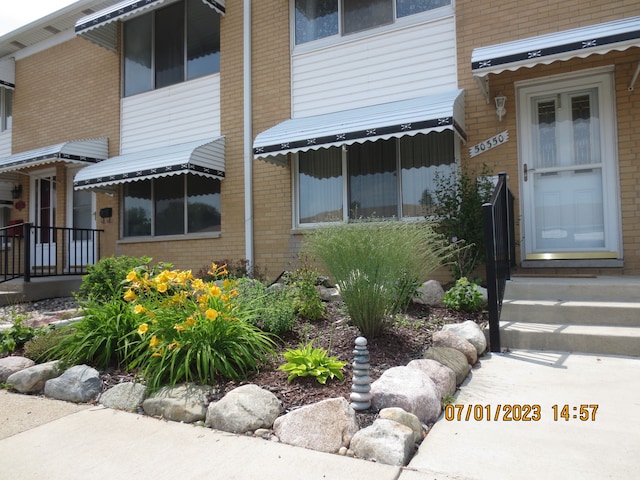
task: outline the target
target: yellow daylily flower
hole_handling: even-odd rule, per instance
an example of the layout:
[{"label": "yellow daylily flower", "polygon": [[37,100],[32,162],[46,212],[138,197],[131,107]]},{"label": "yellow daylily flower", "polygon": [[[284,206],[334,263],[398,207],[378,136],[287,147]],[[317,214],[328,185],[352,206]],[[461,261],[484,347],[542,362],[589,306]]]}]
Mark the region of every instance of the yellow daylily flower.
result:
[{"label": "yellow daylily flower", "polygon": [[126,279],[129,282],[133,282],[137,280],[137,274],[135,271],[131,271],[127,274]]},{"label": "yellow daylily flower", "polygon": [[160,344],[161,342],[161,340],[155,335],[153,335],[149,343],[150,347],[153,348]]},{"label": "yellow daylily flower", "polygon": [[157,286],[157,291],[161,293],[165,293],[167,291],[168,287],[166,283],[159,283]]},{"label": "yellow daylily flower", "polygon": [[134,291],[132,289],[128,289],[125,293],[123,297],[125,301],[131,301],[136,299],[136,295]]},{"label": "yellow daylily flower", "polygon": [[148,330],[148,324],[144,323],[139,326],[137,333],[141,335],[145,334]]},{"label": "yellow daylily flower", "polygon": [[212,308],[206,310],[205,315],[208,320],[213,321],[220,316],[220,312],[214,309],[210,309]]},{"label": "yellow daylily flower", "polygon": [[192,317],[194,316],[189,316],[185,321],[185,322],[188,326],[192,326],[196,324],[197,322],[196,318]]},{"label": "yellow daylily flower", "polygon": [[144,306],[137,304],[134,308],[134,313],[136,314],[140,314],[145,312],[146,311]]},{"label": "yellow daylily flower", "polygon": [[186,327],[183,325],[179,324],[175,324],[173,327],[176,331],[180,332],[186,330]]},{"label": "yellow daylily flower", "polygon": [[209,291],[210,295],[214,297],[218,297],[220,296],[222,291],[221,292],[221,288],[214,284],[209,288]]}]

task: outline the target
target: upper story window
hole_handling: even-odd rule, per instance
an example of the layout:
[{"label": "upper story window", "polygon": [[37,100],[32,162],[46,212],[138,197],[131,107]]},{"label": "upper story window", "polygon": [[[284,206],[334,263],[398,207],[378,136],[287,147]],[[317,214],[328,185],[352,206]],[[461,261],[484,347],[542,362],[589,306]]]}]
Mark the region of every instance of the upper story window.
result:
[{"label": "upper story window", "polygon": [[295,0],[295,44],[297,45],[337,35],[346,35],[394,23],[401,18],[426,12],[451,5],[452,0]]},{"label": "upper story window", "polygon": [[0,131],[8,130],[12,128],[12,110],[13,94],[13,90],[6,88],[0,87]]},{"label": "upper story window", "polygon": [[165,7],[148,13],[124,23],[123,39],[124,61],[124,96],[129,96],[218,72],[220,68],[220,16],[200,0],[182,0]]}]

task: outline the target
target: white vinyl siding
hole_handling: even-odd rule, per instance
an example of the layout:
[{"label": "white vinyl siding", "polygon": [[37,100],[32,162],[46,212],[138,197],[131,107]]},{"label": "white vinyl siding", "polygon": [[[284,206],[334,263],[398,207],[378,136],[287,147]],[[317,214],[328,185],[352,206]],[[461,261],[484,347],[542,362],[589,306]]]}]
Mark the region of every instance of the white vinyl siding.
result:
[{"label": "white vinyl siding", "polygon": [[0,132],[0,158],[7,157],[11,155],[11,130],[6,130],[8,131]]},{"label": "white vinyl siding", "polygon": [[333,112],[386,102],[418,97],[451,90],[457,88],[456,45],[455,38],[455,16],[445,18],[371,35],[304,53],[293,53],[292,58],[292,117],[302,117]]},{"label": "white vinyl siding", "polygon": [[122,99],[121,144],[120,153],[125,154],[170,145],[220,136],[220,74],[215,74]]}]

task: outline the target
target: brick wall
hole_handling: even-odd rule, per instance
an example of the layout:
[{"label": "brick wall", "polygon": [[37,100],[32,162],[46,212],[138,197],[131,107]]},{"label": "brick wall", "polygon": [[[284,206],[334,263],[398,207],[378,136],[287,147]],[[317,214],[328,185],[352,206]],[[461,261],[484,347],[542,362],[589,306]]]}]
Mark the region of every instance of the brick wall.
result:
[{"label": "brick wall", "polygon": [[[622,225],[625,273],[640,274],[640,194],[637,187],[640,182],[640,163],[638,156],[640,141],[637,134],[640,126],[640,84],[633,93],[626,90],[640,58],[640,48],[633,48],[623,52],[617,52],[526,68],[490,76],[490,105],[486,103],[471,73],[471,53],[474,48],[639,15],[640,9],[637,0],[612,0],[586,1],[581,0],[530,2],[457,0],[456,5],[460,88],[466,89],[466,123],[469,139],[462,152],[462,166],[478,170],[484,162],[493,172],[506,171],[510,177],[510,185],[519,201],[518,180],[519,174],[516,117],[516,102],[514,82],[604,66],[614,65]],[[470,159],[467,148],[506,129],[510,130],[510,141],[491,151]],[[506,114],[501,123],[497,119],[493,97],[498,94],[507,95]],[[611,273],[605,269],[592,269],[593,273]],[[565,273],[579,272],[574,270],[561,270]]]}]

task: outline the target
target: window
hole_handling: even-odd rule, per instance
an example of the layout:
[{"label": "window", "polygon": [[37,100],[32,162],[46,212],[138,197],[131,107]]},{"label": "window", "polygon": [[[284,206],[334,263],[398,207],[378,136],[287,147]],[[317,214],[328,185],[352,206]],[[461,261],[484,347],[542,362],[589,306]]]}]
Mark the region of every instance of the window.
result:
[{"label": "window", "polygon": [[220,38],[219,14],[199,0],[183,0],[133,19],[124,23],[123,56],[124,95],[128,96],[179,83],[184,81],[219,72]]},{"label": "window", "polygon": [[345,149],[334,147],[298,153],[297,167],[297,193],[298,225],[307,225],[351,219],[375,217],[383,218],[416,217],[428,215],[430,211],[436,175],[449,175],[455,168],[455,154],[456,142],[451,131],[406,136],[399,139],[381,140],[350,145]]},{"label": "window", "polygon": [[386,25],[392,24],[398,19],[438,9],[439,7],[451,6],[452,0],[295,0],[295,43],[299,45],[324,38],[339,35],[346,35]]},{"label": "window", "polygon": [[178,235],[209,232],[219,232],[221,223],[220,204],[220,180],[194,175],[182,175],[165,177],[125,184],[123,190],[123,237]]},{"label": "window", "polygon": [[12,128],[12,112],[13,90],[4,87],[0,87],[0,131],[8,130]]}]

